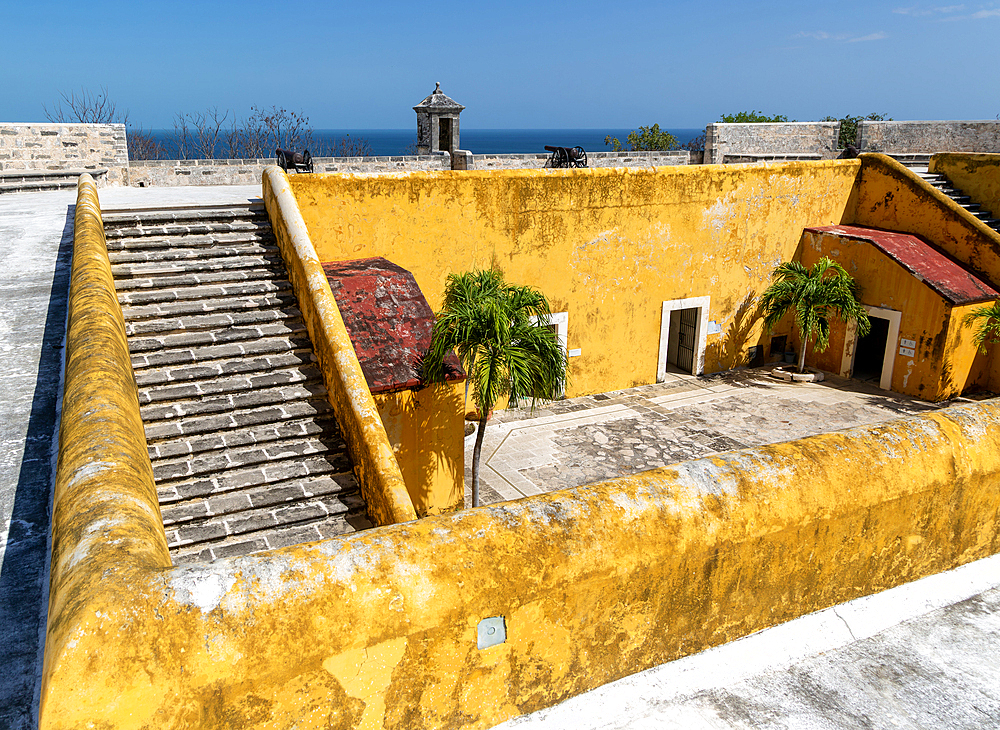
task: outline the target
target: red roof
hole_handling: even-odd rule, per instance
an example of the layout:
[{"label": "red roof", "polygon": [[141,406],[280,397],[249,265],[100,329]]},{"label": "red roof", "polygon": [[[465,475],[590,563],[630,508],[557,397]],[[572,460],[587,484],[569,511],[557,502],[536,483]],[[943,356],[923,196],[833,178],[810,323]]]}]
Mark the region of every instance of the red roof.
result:
[{"label": "red roof", "polygon": [[[430,347],[434,315],[410,272],[380,257],[347,261],[327,262],[323,266],[372,394],[424,387],[425,383],[421,375],[421,361]],[[453,353],[446,361],[446,381],[462,380],[466,376]]]},{"label": "red roof", "polygon": [[868,241],[894,260],[952,304],[959,305],[984,301],[1000,298],[1000,291],[985,279],[977,275],[936,247],[919,237],[911,234],[857,226],[834,225],[806,228],[807,231],[836,234],[845,238]]}]

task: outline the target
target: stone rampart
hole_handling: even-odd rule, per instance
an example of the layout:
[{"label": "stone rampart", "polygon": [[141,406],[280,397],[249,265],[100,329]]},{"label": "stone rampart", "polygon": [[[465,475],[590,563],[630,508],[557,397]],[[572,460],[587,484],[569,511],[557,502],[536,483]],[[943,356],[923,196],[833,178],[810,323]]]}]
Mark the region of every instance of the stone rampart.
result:
[{"label": "stone rampart", "polygon": [[111,184],[127,184],[129,164],[124,124],[26,123],[0,123],[0,171],[25,170],[92,170],[107,168],[106,183]]},{"label": "stone rampart", "polygon": [[937,152],[1000,152],[1000,120],[966,120],[962,121],[861,121],[858,126],[858,148],[863,152],[876,152],[892,155],[927,155]]},{"label": "stone rampart", "polygon": [[[587,152],[589,168],[640,167],[653,167],[671,165],[683,165],[690,164],[690,153],[684,150],[660,151]],[[473,169],[479,170],[498,169],[536,169],[548,167],[550,153],[528,153],[524,154],[473,154]]]},{"label": "stone rampart", "polygon": [[704,162],[708,164],[720,164],[728,162],[750,162],[762,160],[809,160],[832,159],[838,156],[839,122],[790,122],[786,123],[745,123],[737,124],[719,123],[709,124],[706,128]]}]

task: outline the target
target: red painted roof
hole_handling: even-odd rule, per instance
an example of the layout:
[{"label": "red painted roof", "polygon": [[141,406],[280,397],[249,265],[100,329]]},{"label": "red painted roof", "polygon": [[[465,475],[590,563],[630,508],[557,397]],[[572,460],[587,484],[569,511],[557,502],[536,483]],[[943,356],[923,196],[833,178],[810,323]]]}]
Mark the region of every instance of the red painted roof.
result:
[{"label": "red painted roof", "polygon": [[951,303],[958,305],[984,301],[1000,298],[1000,292],[991,284],[931,244],[916,235],[857,226],[835,225],[805,228],[807,231],[836,234],[843,237],[870,242]]},{"label": "red painted roof", "polygon": [[[323,263],[323,267],[329,281],[371,392],[378,393],[420,388],[425,384],[420,371],[422,359],[430,347],[434,315],[410,272],[380,257],[355,260]],[[466,376],[453,353],[446,361],[446,381],[462,380]]]}]

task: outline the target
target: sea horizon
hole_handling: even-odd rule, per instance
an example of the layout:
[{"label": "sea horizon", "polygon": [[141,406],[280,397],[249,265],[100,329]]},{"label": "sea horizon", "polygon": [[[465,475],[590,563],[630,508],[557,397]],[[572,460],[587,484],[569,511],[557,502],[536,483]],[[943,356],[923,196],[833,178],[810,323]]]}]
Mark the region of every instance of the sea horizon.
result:
[{"label": "sea horizon", "polygon": [[[627,135],[635,129],[580,128],[570,129],[559,128],[481,129],[462,127],[460,131],[460,148],[476,154],[516,154],[545,153],[545,145],[574,147],[579,145],[589,152],[610,151],[611,147],[605,144],[605,137],[617,138],[625,146]],[[313,145],[318,148],[328,147],[346,137],[367,142],[373,156],[395,156],[409,154],[416,143],[416,130],[404,129],[312,129]],[[176,159],[177,151],[174,129],[153,129],[146,132],[167,149],[165,159]],[[675,136],[681,146],[704,132],[704,128],[680,128],[660,127]]]}]

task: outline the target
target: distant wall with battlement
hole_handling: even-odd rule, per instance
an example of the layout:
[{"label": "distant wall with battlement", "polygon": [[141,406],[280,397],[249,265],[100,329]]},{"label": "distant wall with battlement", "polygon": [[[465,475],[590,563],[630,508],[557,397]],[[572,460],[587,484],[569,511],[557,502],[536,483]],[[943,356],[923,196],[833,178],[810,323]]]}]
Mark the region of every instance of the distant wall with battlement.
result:
[{"label": "distant wall with battlement", "polygon": [[0,123],[0,171],[25,170],[66,170],[93,171],[103,168],[108,170],[106,181],[110,184],[127,184],[128,160],[125,126],[120,124],[32,123]]},{"label": "distant wall with battlement", "polygon": [[704,162],[708,164],[720,164],[728,162],[751,162],[763,160],[810,160],[833,159],[838,156],[839,122],[790,122],[786,123],[743,123],[739,124],[719,123],[709,124],[706,128]]},{"label": "distant wall with battlement", "polygon": [[861,121],[858,126],[858,148],[863,152],[878,152],[890,155],[929,155],[936,152],[1000,152],[1000,120],[967,120],[963,121]]}]

